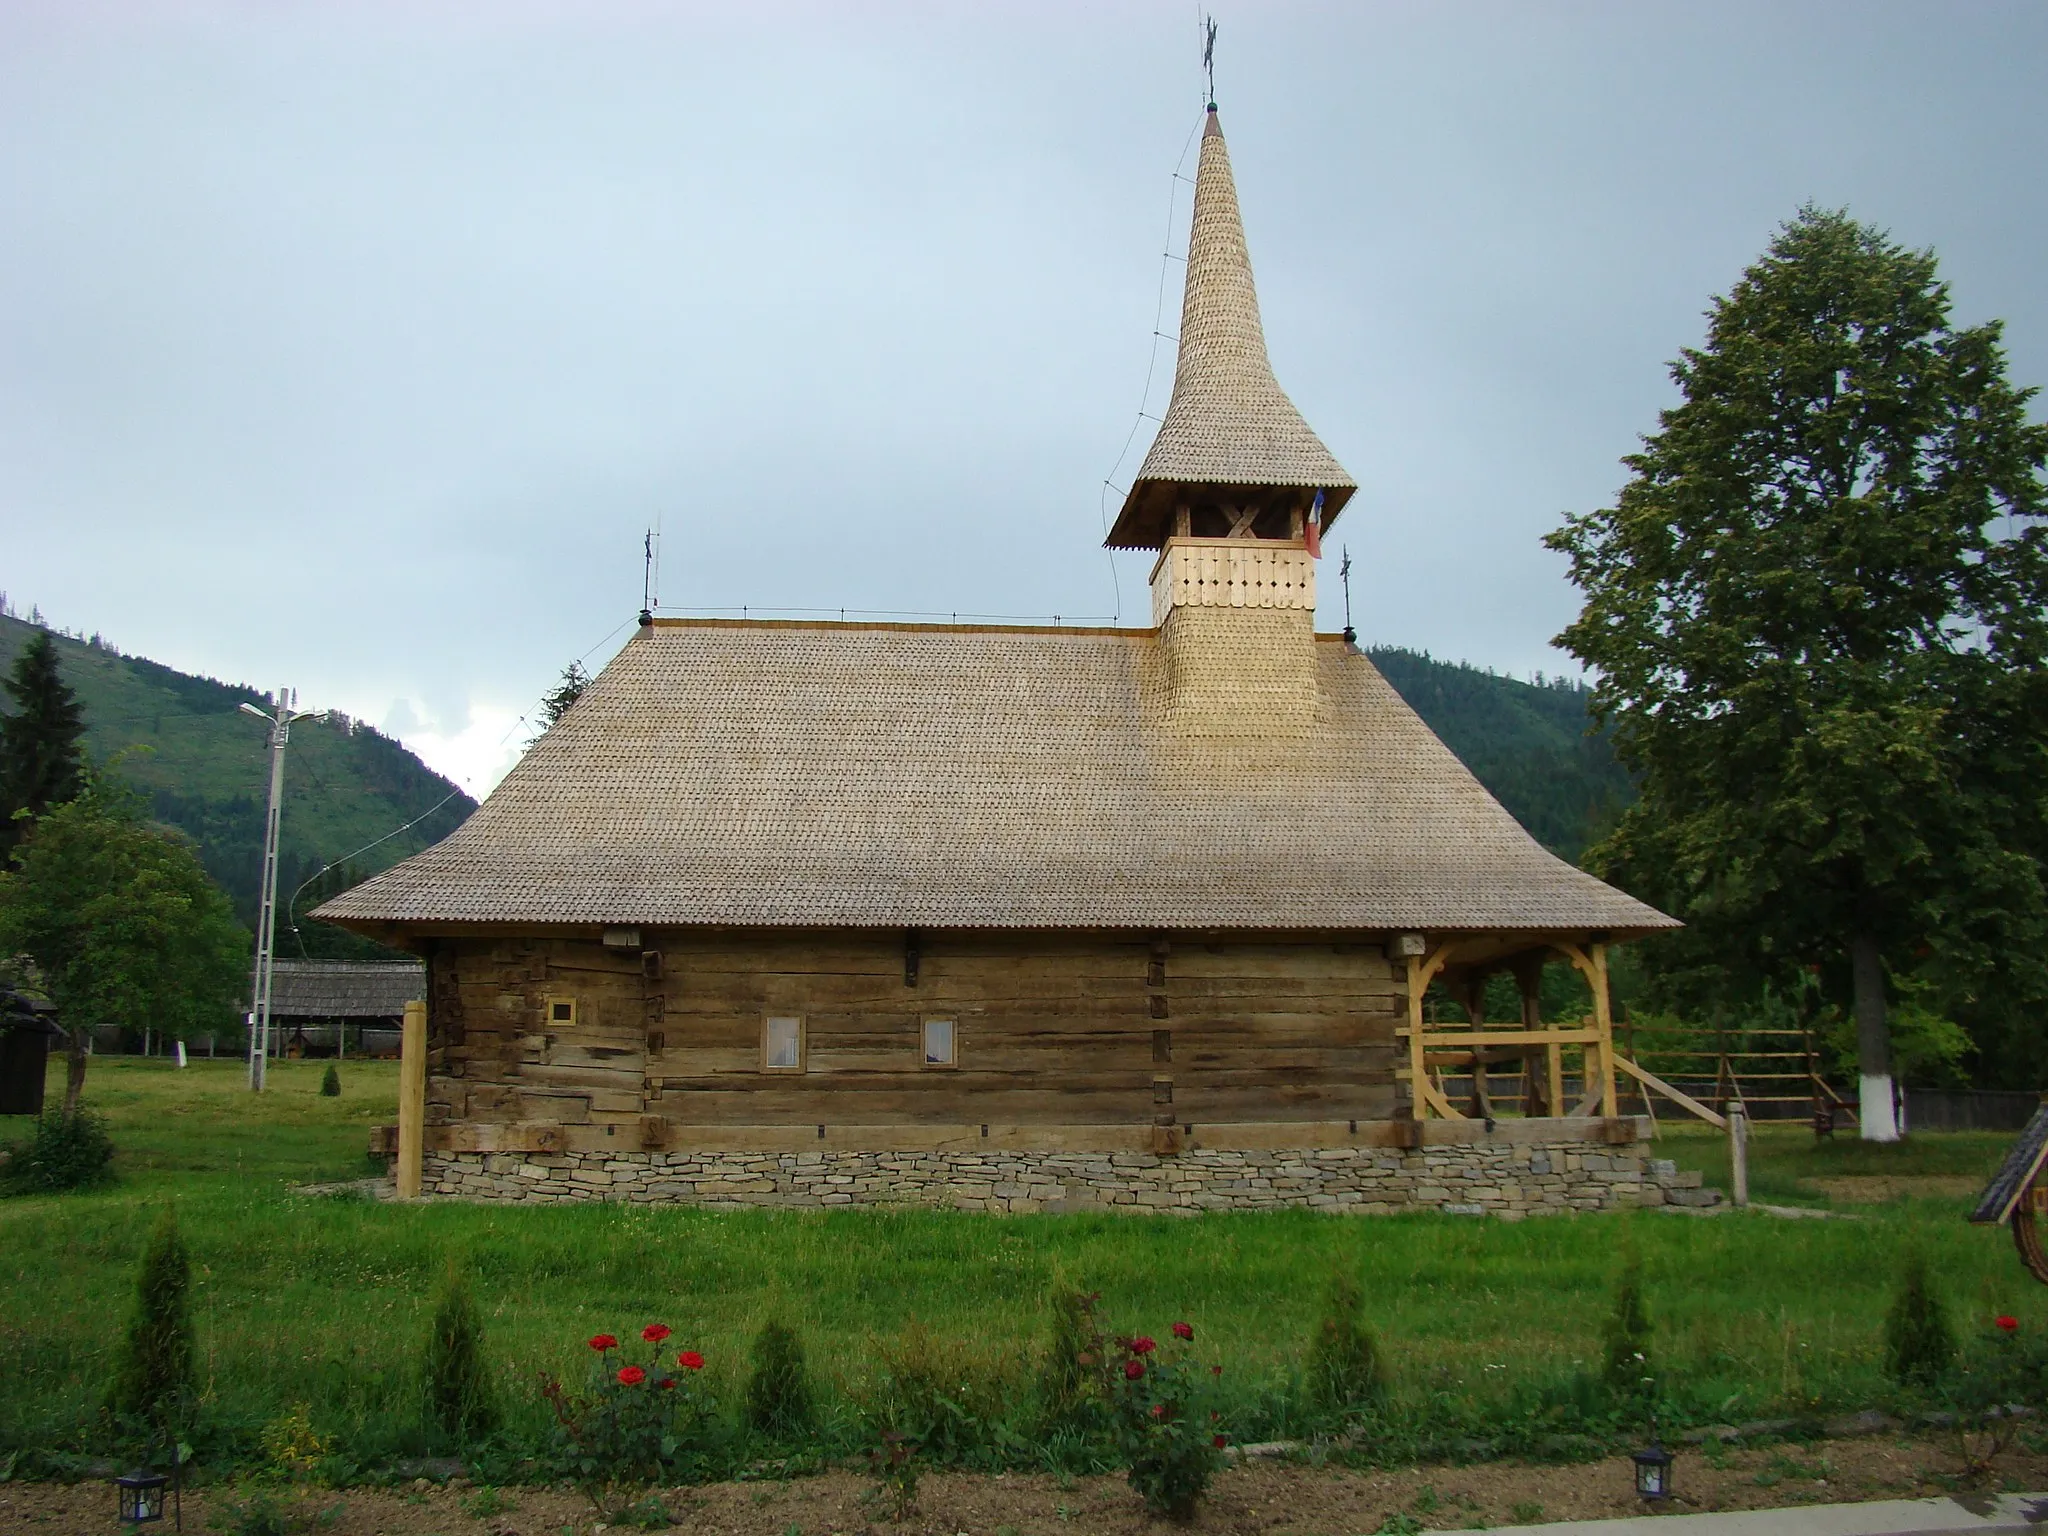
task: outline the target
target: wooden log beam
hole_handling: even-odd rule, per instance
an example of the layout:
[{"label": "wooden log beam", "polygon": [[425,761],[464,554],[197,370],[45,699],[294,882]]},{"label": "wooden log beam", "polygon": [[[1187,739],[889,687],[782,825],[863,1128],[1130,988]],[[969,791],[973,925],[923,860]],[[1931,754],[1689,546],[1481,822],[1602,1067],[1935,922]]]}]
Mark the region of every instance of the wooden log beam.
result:
[{"label": "wooden log beam", "polygon": [[421,1194],[424,1141],[427,1052],[427,1018],[425,1002],[415,1001],[404,1005],[401,1041],[401,1065],[396,1165],[394,1172],[397,1198],[416,1199]]},{"label": "wooden log beam", "polygon": [[1643,1084],[1668,1098],[1695,1116],[1721,1129],[1726,1129],[1726,1121],[1724,1117],[1626,1057],[1617,1056],[1614,1063],[1617,1067]]}]

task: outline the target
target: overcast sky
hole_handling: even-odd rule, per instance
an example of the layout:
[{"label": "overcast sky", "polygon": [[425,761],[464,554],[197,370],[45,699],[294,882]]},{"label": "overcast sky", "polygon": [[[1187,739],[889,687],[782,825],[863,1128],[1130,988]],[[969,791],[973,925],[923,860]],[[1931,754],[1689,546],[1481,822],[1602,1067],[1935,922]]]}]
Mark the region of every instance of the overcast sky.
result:
[{"label": "overcast sky", "polygon": [[[1202,89],[1193,4],[483,4],[0,3],[0,585],[15,606],[182,668],[272,687],[382,724],[479,794],[497,780],[524,736],[514,722],[571,658],[614,651],[640,602],[642,528],[661,519],[663,609],[812,608],[1147,620],[1146,556],[1103,554],[1105,477],[1126,486],[1152,427],[1122,457],[1152,362],[1163,250],[1182,251]],[[1521,674],[1570,667],[1548,644],[1577,604],[1541,534],[1615,493],[1621,457],[1671,397],[1666,362],[1702,334],[1702,312],[1805,199],[1841,207],[1941,256],[1961,320],[2004,317],[2017,378],[2048,382],[2048,4],[1428,3],[1424,4],[1222,5],[1218,86],[1278,377],[1361,487],[1330,542],[1350,547],[1361,636]],[[1147,411],[1164,409],[1172,349],[1161,343]],[[1333,560],[1325,562],[1321,622],[1342,625]],[[1176,262],[1159,329],[1178,318]]]}]

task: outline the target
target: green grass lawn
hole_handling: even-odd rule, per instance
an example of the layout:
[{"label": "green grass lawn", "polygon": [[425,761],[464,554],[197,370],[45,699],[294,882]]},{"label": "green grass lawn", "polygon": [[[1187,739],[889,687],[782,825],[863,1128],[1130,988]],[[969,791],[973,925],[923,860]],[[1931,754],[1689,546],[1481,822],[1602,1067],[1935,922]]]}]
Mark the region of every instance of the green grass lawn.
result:
[{"label": "green grass lawn", "polygon": [[[396,1064],[344,1062],[341,1098],[317,1095],[323,1063],[280,1063],[264,1097],[247,1094],[240,1062],[94,1061],[86,1099],[108,1116],[119,1148],[119,1182],[102,1192],[0,1201],[0,1447],[93,1448],[93,1413],[154,1207],[173,1201],[194,1254],[202,1384],[214,1422],[243,1437],[300,1401],[326,1429],[387,1451],[403,1445],[429,1290],[451,1262],[471,1275],[517,1418],[537,1433],[536,1372],[581,1369],[585,1336],[666,1321],[731,1390],[749,1333],[772,1311],[797,1324],[826,1382],[857,1393],[884,1343],[916,1319],[973,1373],[1015,1396],[1056,1282],[1100,1290],[1112,1325],[1161,1335],[1176,1317],[1194,1322],[1204,1354],[1225,1362],[1245,1427],[1286,1427],[1288,1388],[1333,1270],[1355,1271],[1402,1399],[1478,1422],[1564,1384],[1599,1355],[1599,1331],[1624,1254],[1641,1256],[1663,1369],[1693,1419],[1859,1408],[1884,1396],[1877,1346],[1882,1314],[1904,1252],[1925,1252],[1961,1323],[2013,1312],[2030,1328],[2048,1327],[2048,1295],[2021,1271],[2005,1231],[1967,1226],[1968,1194],[1906,1195],[1827,1221],[1649,1212],[1503,1223],[1433,1214],[1351,1219],[1304,1212],[1199,1216],[1004,1216],[923,1211],[706,1211],[628,1206],[518,1208],[434,1203],[408,1207],[294,1194],[295,1182],[363,1176],[367,1128],[395,1117]],[[1805,1130],[1761,1130],[1753,1147],[1755,1198],[1825,1206],[1814,1178],[1989,1176],[2008,1139],[2000,1135],[1927,1135],[1896,1147],[1814,1143]],[[1660,1152],[1721,1178],[1726,1154],[1712,1132],[1667,1127]]]}]

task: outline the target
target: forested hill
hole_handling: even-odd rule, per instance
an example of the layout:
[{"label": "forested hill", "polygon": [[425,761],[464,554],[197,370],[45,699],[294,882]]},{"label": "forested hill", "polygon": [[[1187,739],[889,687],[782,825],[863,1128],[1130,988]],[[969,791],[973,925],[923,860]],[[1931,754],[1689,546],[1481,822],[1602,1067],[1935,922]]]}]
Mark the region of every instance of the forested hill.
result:
[{"label": "forested hill", "polygon": [[[242,702],[264,703],[260,691],[183,673],[91,640],[55,634],[63,676],[79,697],[86,722],[88,752],[96,765],[129,747],[120,774],[147,795],[157,818],[189,834],[210,874],[229,892],[241,920],[255,926],[269,771],[266,726],[238,709]],[[380,870],[444,837],[466,818],[475,803],[401,745],[364,723],[333,715],[325,723],[303,722],[293,726],[286,764],[279,884],[281,902],[325,863],[353,852],[453,795],[434,816],[354,860],[364,874]],[[0,669],[8,669],[36,629],[20,619],[0,615]]]},{"label": "forested hill", "polygon": [[1520,823],[1554,852],[1576,862],[1586,847],[1634,797],[1633,786],[1603,736],[1588,735],[1588,687],[1563,678],[1527,683],[1466,665],[1438,661],[1425,654],[1394,648],[1372,648],[1367,653],[1389,683]]}]

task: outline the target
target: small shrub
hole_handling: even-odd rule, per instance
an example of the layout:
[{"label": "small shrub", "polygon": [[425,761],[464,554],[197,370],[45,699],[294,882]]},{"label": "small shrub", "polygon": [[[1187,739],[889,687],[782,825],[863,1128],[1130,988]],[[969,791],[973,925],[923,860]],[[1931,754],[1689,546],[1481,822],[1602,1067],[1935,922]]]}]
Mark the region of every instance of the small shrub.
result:
[{"label": "small shrub", "polygon": [[437,1291],[426,1349],[425,1374],[426,1413],[430,1425],[446,1443],[459,1447],[488,1436],[497,1426],[496,1402],[484,1349],[482,1323],[463,1274],[451,1263]]},{"label": "small shrub", "polygon": [[179,1232],[174,1210],[166,1206],[154,1222],[138,1272],[132,1314],[119,1351],[105,1406],[116,1419],[147,1428],[152,1435],[182,1428],[193,1390],[194,1350],[189,1296],[191,1275],[190,1259]]},{"label": "small shrub", "polygon": [[1049,1335],[1038,1373],[1037,1398],[1041,1432],[1048,1439],[1058,1435],[1092,1437],[1105,1431],[1113,1395],[1111,1375],[1116,1363],[1097,1314],[1101,1293],[1081,1291],[1061,1283],[1052,1293]]},{"label": "small shrub", "polygon": [[1940,1379],[1939,1399],[1952,1415],[1953,1448],[1966,1478],[1979,1479],[1991,1473],[2048,1395],[2048,1336],[2025,1333],[2016,1317],[1997,1316],[1962,1349]]},{"label": "small shrub", "polygon": [[319,1434],[312,1424],[309,1404],[301,1402],[293,1405],[260,1431],[259,1442],[267,1461],[274,1470],[292,1479],[305,1479],[328,1455],[332,1447],[331,1437]]},{"label": "small shrub", "polygon": [[16,1145],[0,1174],[7,1192],[21,1194],[51,1193],[99,1186],[110,1181],[114,1148],[103,1118],[82,1107],[70,1116],[50,1110],[36,1120],[29,1139]]},{"label": "small shrub", "polygon": [[330,1062],[323,1076],[320,1087],[321,1096],[338,1098],[341,1094],[341,1081],[337,1064]]},{"label": "small shrub", "polygon": [[1653,1376],[1652,1327],[1644,1302],[1642,1268],[1639,1256],[1629,1255],[1616,1285],[1613,1308],[1603,1328],[1604,1384],[1616,1396],[1632,1397],[1646,1392],[1646,1381]]},{"label": "small shrub", "polygon": [[894,1522],[905,1520],[916,1505],[920,1473],[916,1460],[917,1446],[908,1436],[892,1429],[881,1432],[881,1445],[871,1448],[865,1453],[876,1485],[868,1497],[885,1503],[885,1517]]},{"label": "small shrub", "polygon": [[992,1426],[1003,1415],[1007,1384],[991,1362],[974,1354],[962,1342],[937,1340],[922,1323],[914,1318],[899,1337],[875,1345],[883,1369],[870,1386],[864,1408],[871,1432],[894,1431],[908,1439],[935,1464],[955,1464],[968,1459],[992,1438]]},{"label": "small shrub", "polygon": [[459,1500],[464,1512],[474,1519],[487,1520],[497,1515],[515,1510],[519,1507],[517,1499],[496,1486],[484,1486]]},{"label": "small shrub", "polygon": [[1907,1256],[1884,1326],[1886,1369],[1893,1381],[1905,1389],[1930,1390],[1948,1369],[1957,1354],[1955,1337],[1942,1301],[1932,1286],[1923,1255],[1916,1253]]},{"label": "small shrub", "polygon": [[1375,1339],[1362,1319],[1362,1293],[1348,1271],[1335,1273],[1327,1290],[1324,1311],[1311,1342],[1308,1383],[1311,1406],[1324,1415],[1340,1415],[1371,1404],[1382,1395],[1384,1382]]},{"label": "small shrub", "polygon": [[749,1375],[745,1395],[746,1422],[755,1432],[779,1440],[794,1439],[809,1430],[816,1420],[802,1341],[794,1330],[773,1317],[763,1324],[752,1343]]},{"label": "small shrub", "polygon": [[601,1520],[616,1524],[630,1513],[637,1522],[653,1516],[644,1495],[656,1480],[682,1480],[702,1474],[705,1459],[703,1442],[715,1408],[700,1381],[705,1358],[694,1350],[682,1351],[670,1365],[663,1361],[663,1345],[673,1332],[662,1324],[651,1324],[640,1333],[649,1350],[644,1364],[627,1360],[615,1335],[599,1334],[587,1342],[597,1356],[585,1390],[576,1394],[550,1375],[542,1378],[542,1394],[554,1416],[554,1467],[589,1499]]},{"label": "small shrub", "polygon": [[1182,1524],[1190,1521],[1220,1462],[1226,1441],[1217,1411],[1208,1407],[1210,1372],[1201,1371],[1192,1358],[1193,1329],[1187,1323],[1174,1323],[1169,1354],[1161,1355],[1154,1339],[1139,1337],[1120,1341],[1124,1358],[1118,1372],[1115,1417],[1118,1443],[1127,1467],[1129,1483],[1153,1513]]}]

